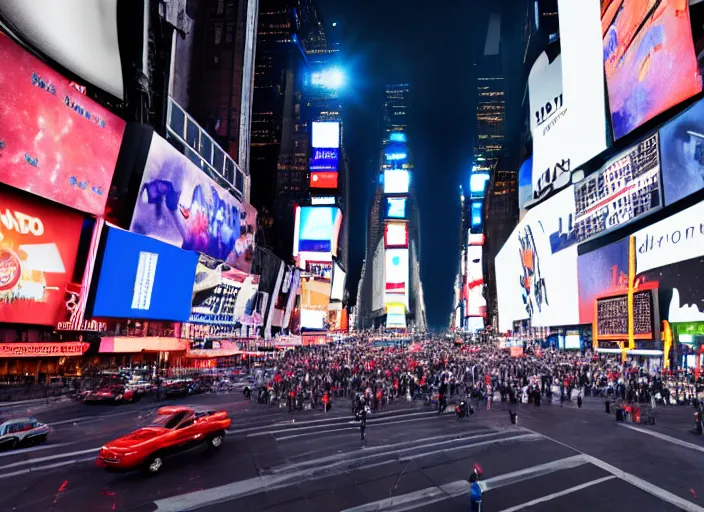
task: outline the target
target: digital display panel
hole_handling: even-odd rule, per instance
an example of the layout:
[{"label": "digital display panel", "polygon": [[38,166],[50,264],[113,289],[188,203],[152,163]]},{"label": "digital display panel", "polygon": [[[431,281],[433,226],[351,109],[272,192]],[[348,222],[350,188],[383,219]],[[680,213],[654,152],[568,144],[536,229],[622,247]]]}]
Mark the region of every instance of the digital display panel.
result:
[{"label": "digital display panel", "polygon": [[[204,172],[164,139],[153,133],[138,197],[129,231],[157,239],[183,249],[203,253],[237,267],[244,263],[251,267],[251,255],[253,247],[254,228],[256,224],[256,209],[248,210],[232,195],[209,178]],[[249,271],[248,267],[239,269]]]},{"label": "digital display panel", "polygon": [[310,160],[309,169],[311,171],[338,171],[339,159],[339,149],[335,148],[330,148],[326,149],[313,147],[312,152],[312,156]]},{"label": "digital display panel", "polygon": [[331,288],[331,284],[330,280],[312,277],[307,277],[301,279],[301,327],[309,329],[321,330],[325,328],[325,322],[328,316],[328,310],[330,302]]},{"label": "digital display panel", "polygon": [[409,239],[408,234],[408,224],[405,222],[387,222],[385,226],[385,248],[398,247],[407,248]]},{"label": "digital display panel", "polygon": [[480,172],[478,173],[472,173],[470,176],[470,192],[472,196],[483,197],[485,193],[488,182],[490,178],[489,173]]},{"label": "digital display panel", "polygon": [[385,251],[385,257],[386,293],[408,294],[409,270],[409,258],[408,249],[389,249]]},{"label": "digital display panel", "polygon": [[401,132],[392,132],[389,137],[390,142],[398,142],[403,143],[407,142],[407,137],[405,133]]},{"label": "digital display panel", "polygon": [[470,212],[471,226],[474,228],[481,227],[483,222],[483,213],[482,215],[483,203],[481,202],[472,202],[471,205],[471,214]]},{"label": "digital display panel", "polygon": [[403,314],[387,314],[386,321],[386,327],[389,328],[401,329],[405,329],[407,325],[406,322],[406,316]]},{"label": "digital display panel", "polygon": [[333,252],[333,245],[336,245],[336,238],[339,231],[341,216],[339,208],[322,206],[310,207],[299,207],[298,238],[298,251],[311,252],[329,253]]},{"label": "digital display panel", "polygon": [[384,171],[384,194],[408,194],[410,183],[410,175],[408,170],[400,170],[388,170]]},{"label": "digital display panel", "polygon": [[330,299],[334,301],[342,301],[344,297],[346,281],[346,273],[341,266],[336,260],[333,265],[332,278],[332,283],[331,294]]},{"label": "digital display panel", "polygon": [[121,318],[186,322],[190,319],[195,275],[199,256],[196,252],[182,250],[169,244],[144,236],[132,233],[116,228],[108,228],[102,260],[97,271],[98,279],[92,313],[93,318]]},{"label": "digital display panel", "polygon": [[602,8],[603,58],[613,132],[616,139],[621,138],[659,114],[702,91],[702,83],[693,42],[688,2],[607,1]]},{"label": "digital display panel", "polygon": [[406,207],[407,197],[386,197],[386,217],[392,219],[406,219]]},{"label": "digital display panel", "polygon": [[334,189],[338,187],[338,171],[314,171],[310,173],[310,188],[330,189]]},{"label": "digital display panel", "polygon": [[[626,294],[617,296],[597,299],[597,337],[628,337],[628,298]],[[634,335],[641,337],[652,337],[653,331],[653,304],[652,289],[633,293],[633,305]]]},{"label": "digital display panel", "polygon": [[32,201],[18,195],[2,190],[0,196],[0,316],[1,322],[47,325],[56,326],[61,312],[65,312],[66,285],[72,280],[83,220],[82,215],[41,200]]},{"label": "digital display panel", "polygon": [[311,147],[316,148],[339,149],[340,145],[340,123],[335,121],[330,122],[312,122],[312,136]]},{"label": "digital display panel", "polygon": [[0,33],[0,157],[0,182],[84,212],[98,216],[103,216],[126,123],[121,119],[77,90],[70,81],[13,42],[4,34]]}]

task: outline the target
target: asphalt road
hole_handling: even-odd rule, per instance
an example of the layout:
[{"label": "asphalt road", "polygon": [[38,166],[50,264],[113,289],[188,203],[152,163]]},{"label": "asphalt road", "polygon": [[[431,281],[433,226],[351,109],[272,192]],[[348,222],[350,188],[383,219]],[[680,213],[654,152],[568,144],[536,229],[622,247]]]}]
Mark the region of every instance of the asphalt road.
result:
[{"label": "asphalt road", "polygon": [[483,512],[525,510],[621,510],[656,511],[679,510],[704,511],[704,438],[690,434],[692,410],[688,408],[659,409],[655,427],[618,424],[603,411],[602,401],[587,401],[582,409],[569,405],[518,406],[518,425],[511,425],[505,404],[497,404],[492,411],[481,409],[472,417],[459,421],[452,413],[439,416],[420,404],[399,403],[369,418],[366,445],[361,445],[359,429],[352,421],[347,400],[337,400],[329,413],[306,411],[291,415],[285,410],[248,403],[239,394],[207,395],[173,401],[225,407],[234,419],[226,443],[214,455],[199,449],[167,459],[162,473],[153,478],[138,473],[121,475],[108,473],[94,466],[97,450],[105,442],[139,427],[158,404],[149,402],[120,406],[89,406],[75,402],[0,410],[0,416],[33,414],[54,427],[48,444],[36,448],[0,453],[0,511],[130,511],[233,510],[370,512],[380,510],[468,510],[468,479],[474,463],[482,467],[485,476]]}]

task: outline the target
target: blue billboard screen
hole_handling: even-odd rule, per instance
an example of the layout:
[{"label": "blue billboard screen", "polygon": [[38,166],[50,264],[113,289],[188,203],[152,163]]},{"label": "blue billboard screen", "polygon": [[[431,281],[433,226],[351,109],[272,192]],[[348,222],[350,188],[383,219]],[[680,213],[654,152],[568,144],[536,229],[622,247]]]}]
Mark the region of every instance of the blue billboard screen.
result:
[{"label": "blue billboard screen", "polygon": [[394,219],[406,219],[406,197],[387,197],[386,201],[387,201],[386,217]]},{"label": "blue billboard screen", "polygon": [[102,261],[98,270],[98,277],[92,315],[97,318],[120,318],[173,321],[188,321],[191,312],[193,285],[199,255],[195,252],[187,251],[163,242],[141,235],[115,228],[108,228],[107,236]]},{"label": "blue billboard screen", "polygon": [[336,207],[300,207],[299,232],[299,251],[310,252],[319,252],[328,253],[332,251],[332,245],[334,237],[336,237],[336,231],[337,221],[341,211]]},{"label": "blue billboard screen", "polygon": [[471,202],[471,227],[480,227],[482,224],[482,202]]},{"label": "blue billboard screen", "polygon": [[338,171],[339,155],[339,149],[335,148],[313,148],[309,166],[310,171]]},{"label": "blue billboard screen", "polygon": [[470,191],[472,196],[476,196],[483,197],[490,177],[489,173],[483,172],[476,173],[472,173],[470,176]]}]

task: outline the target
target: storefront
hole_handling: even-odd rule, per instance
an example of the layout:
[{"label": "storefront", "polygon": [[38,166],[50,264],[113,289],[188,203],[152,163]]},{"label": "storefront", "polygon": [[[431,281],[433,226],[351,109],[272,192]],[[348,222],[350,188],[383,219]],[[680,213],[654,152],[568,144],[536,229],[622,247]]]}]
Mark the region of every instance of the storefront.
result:
[{"label": "storefront", "polygon": [[48,382],[52,377],[74,377],[81,376],[84,360],[84,354],[88,351],[90,344],[83,342],[52,342],[38,343],[19,342],[15,343],[0,343],[0,380],[7,382],[40,383]]}]

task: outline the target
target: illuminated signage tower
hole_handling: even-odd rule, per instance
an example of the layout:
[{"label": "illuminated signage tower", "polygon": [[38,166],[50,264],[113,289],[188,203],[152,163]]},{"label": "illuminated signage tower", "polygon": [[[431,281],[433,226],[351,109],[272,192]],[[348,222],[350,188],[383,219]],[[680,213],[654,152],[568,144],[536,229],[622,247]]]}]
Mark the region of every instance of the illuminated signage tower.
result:
[{"label": "illuminated signage tower", "polygon": [[[371,204],[365,261],[358,294],[357,315],[358,328],[376,327],[397,330],[415,329],[426,330],[425,308],[419,271],[419,217],[413,187],[413,165],[407,137],[408,84],[394,84],[386,87],[383,109],[384,121],[384,137],[380,156],[379,177],[376,191]],[[382,286],[373,286],[381,280]]]}]

